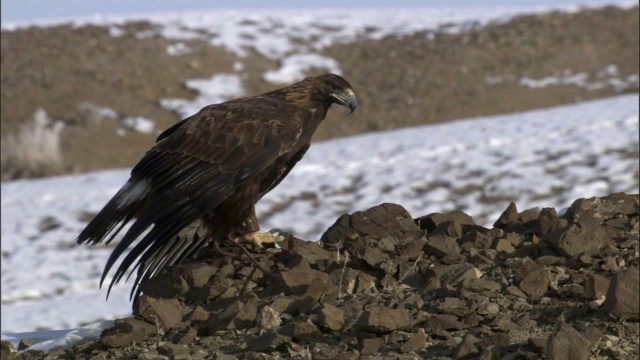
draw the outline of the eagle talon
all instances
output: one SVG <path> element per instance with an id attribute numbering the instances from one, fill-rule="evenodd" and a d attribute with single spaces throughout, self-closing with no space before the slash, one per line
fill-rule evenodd
<path id="1" fill-rule="evenodd" d="M 282 231 L 283 230 L 277 229 L 273 229 L 268 232 L 262 233 L 254 233 L 247 237 L 247 240 L 252 243 L 258 248 L 263 248 L 263 244 L 267 243 L 272 244 L 278 243 L 285 240 L 287 234 Z"/>

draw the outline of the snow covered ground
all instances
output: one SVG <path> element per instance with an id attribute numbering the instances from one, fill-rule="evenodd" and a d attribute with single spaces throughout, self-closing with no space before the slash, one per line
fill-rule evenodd
<path id="1" fill-rule="evenodd" d="M 363 210 L 386 201 L 402 204 L 414 216 L 457 209 L 466 211 L 482 224 L 489 225 L 513 199 L 520 209 L 537 206 L 566 207 L 576 198 L 605 195 L 615 191 L 638 192 L 638 94 L 554 108 L 359 136 L 314 144 L 305 158 L 276 190 L 265 197 L 258 207 L 262 229 L 281 228 L 313 241 L 343 213 Z M 104 301 L 105 292 L 96 288 L 111 247 L 77 247 L 73 241 L 86 222 L 87 212 L 97 212 L 128 178 L 129 168 L 45 179 L 1 183 L 2 338 L 16 341 L 24 337 L 45 340 L 69 333 L 67 340 L 41 344 L 44 348 L 66 344 L 99 334 L 101 328 L 108 327 L 111 319 L 130 315 L 129 285 L 114 288 L 108 301 Z M 513 15 L 559 9 L 570 12 L 578 8 L 547 6 L 511 8 L 342 10 L 223 11 L 73 19 L 75 25 L 91 23 L 109 26 L 114 36 L 122 32 L 121 25 L 130 20 L 145 19 L 157 25 L 156 29 L 138 36 L 162 35 L 177 41 L 169 51 L 178 56 L 187 49 L 178 45 L 182 39 L 198 37 L 242 56 L 249 48 L 280 61 L 282 68 L 265 73 L 265 80 L 292 82 L 301 68 L 320 64 L 338 73 L 340 65 L 313 53 L 323 46 L 364 37 L 373 39 L 424 30 L 455 31 L 493 21 L 504 21 Z M 203 105 L 242 94 L 241 76 L 243 67 L 240 59 L 235 74 L 216 74 L 209 80 L 190 80 L 187 85 L 201 94 L 196 100 L 166 99 L 163 105 L 177 112 L 190 114 Z M 73 331 L 51 331 L 9 335 L 46 329 L 72 329 L 101 320 L 106 321 Z M 34 23 L 2 24 L 4 30 L 28 26 Z M 216 82 L 237 93 L 219 93 Z M 621 6 L 637 5 L 636 1 L 616 1 Z M 37 24 L 44 26 L 61 23 L 57 20 Z"/>

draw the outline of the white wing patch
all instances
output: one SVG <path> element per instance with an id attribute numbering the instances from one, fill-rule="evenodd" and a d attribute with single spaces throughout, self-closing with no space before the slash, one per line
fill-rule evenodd
<path id="1" fill-rule="evenodd" d="M 131 178 L 123 187 L 121 190 L 122 194 L 118 202 L 119 208 L 127 206 L 144 198 L 148 192 L 150 186 L 149 182 L 145 179 L 133 181 L 133 183 Z"/>

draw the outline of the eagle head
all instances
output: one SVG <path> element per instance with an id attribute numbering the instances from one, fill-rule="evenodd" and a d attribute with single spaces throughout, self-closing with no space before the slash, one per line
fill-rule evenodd
<path id="1" fill-rule="evenodd" d="M 352 87 L 345 79 L 338 75 L 332 74 L 324 74 L 311 78 L 315 81 L 317 81 L 319 89 L 329 102 L 348 107 L 352 113 L 357 108 L 357 100 Z"/>

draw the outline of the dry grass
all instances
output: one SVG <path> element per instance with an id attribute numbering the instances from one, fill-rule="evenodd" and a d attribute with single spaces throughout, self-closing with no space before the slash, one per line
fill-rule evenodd
<path id="1" fill-rule="evenodd" d="M 44 110 L 40 109 L 34 113 L 32 121 L 22 125 L 17 134 L 11 134 L 3 137 L 0 148 L 1 170 L 1 176 L 2 180 L 25 178 L 41 177 L 61 174 L 65 172 L 63 164 L 63 155 L 61 149 L 61 132 L 63 125 L 59 123 L 53 123 Z"/>

